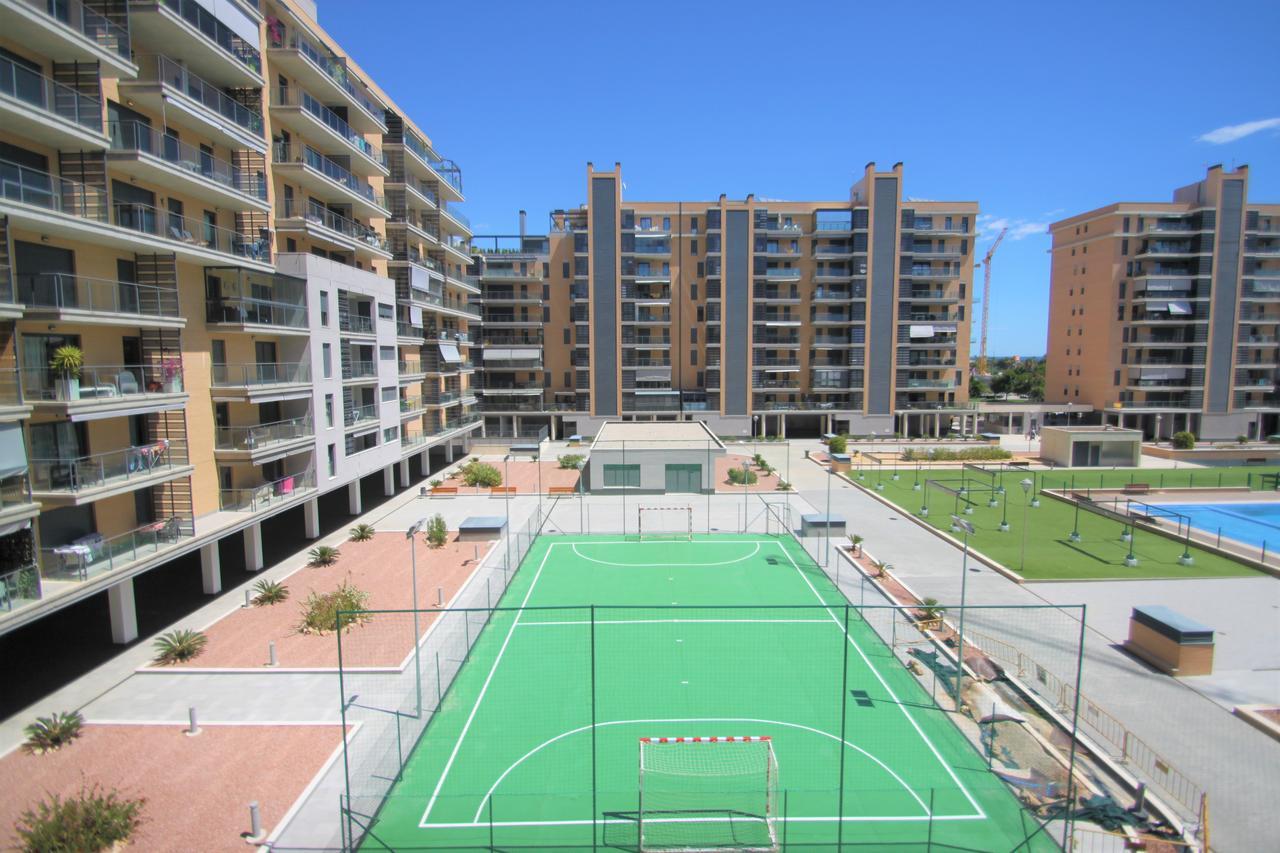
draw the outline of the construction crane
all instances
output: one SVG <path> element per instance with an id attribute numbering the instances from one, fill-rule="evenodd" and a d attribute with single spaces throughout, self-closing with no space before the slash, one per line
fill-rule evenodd
<path id="1" fill-rule="evenodd" d="M 982 301 L 982 314 L 980 344 L 980 349 L 976 367 L 976 374 L 984 377 L 987 373 L 987 355 L 989 314 L 991 287 L 991 265 L 994 254 L 1007 233 L 1008 228 L 1004 228 L 986 253 L 980 265 L 984 267 L 984 283 Z"/>

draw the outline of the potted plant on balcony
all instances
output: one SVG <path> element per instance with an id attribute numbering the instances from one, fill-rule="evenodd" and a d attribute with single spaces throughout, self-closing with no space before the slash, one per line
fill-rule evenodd
<path id="1" fill-rule="evenodd" d="M 57 399 L 65 401 L 73 401 L 80 399 L 80 377 L 84 362 L 84 356 L 82 351 L 79 347 L 72 345 L 64 345 L 55 350 L 50 361 L 50 368 L 58 374 L 57 389 Z"/>

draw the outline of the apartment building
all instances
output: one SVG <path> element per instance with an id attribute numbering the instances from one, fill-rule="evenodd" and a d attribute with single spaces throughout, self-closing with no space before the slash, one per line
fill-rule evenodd
<path id="1" fill-rule="evenodd" d="M 487 435 L 594 433 L 605 420 L 705 420 L 718 435 L 814 436 L 827 432 L 936 434 L 977 427 L 967 385 L 976 202 L 915 201 L 903 195 L 903 166 L 880 172 L 871 163 L 843 201 L 778 202 L 748 196 L 745 200 L 634 202 L 624 199 L 621 167 L 599 172 L 588 163 L 585 205 L 552 212 L 546 235 L 521 233 L 508 237 L 476 237 L 473 272 L 481 284 L 479 397 Z"/>
<path id="2" fill-rule="evenodd" d="M 11 631 L 75 602 L 103 595 L 116 643 L 137 636 L 134 578 L 199 548 L 205 593 L 220 591 L 219 542 L 237 536 L 249 569 L 262 566 L 262 520 L 278 513 L 297 513 L 299 535 L 318 536 L 322 495 L 345 488 L 345 511 L 360 511 L 362 478 L 380 476 L 386 494 L 428 472 L 431 451 L 451 457 L 480 425 L 471 389 L 470 326 L 480 315 L 468 302 L 480 287 L 465 271 L 471 261 L 460 171 L 322 29 L 308 0 L 0 0 L 0 567 L 0 633 Z"/>
<path id="3" fill-rule="evenodd" d="M 1119 202 L 1053 223 L 1051 291 L 1045 395 L 1049 402 L 1089 406 L 1101 411 L 1103 422 L 1142 430 L 1148 438 L 1187 429 L 1205 439 L 1261 438 L 1280 431 L 1280 394 L 1276 390 L 1280 359 L 1280 205 L 1250 202 L 1247 166 L 1230 171 L 1214 165 L 1200 181 L 1175 191 L 1170 202 Z"/>

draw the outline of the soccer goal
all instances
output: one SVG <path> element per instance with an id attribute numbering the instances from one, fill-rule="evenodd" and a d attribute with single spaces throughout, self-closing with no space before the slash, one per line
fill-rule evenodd
<path id="1" fill-rule="evenodd" d="M 639 850 L 644 851 L 777 851 L 778 847 L 776 831 L 776 797 L 778 770 L 770 737 L 679 737 L 639 739 Z"/>
<path id="2" fill-rule="evenodd" d="M 693 539 L 693 510 L 691 506 L 641 506 L 638 510 L 638 530 L 640 539 Z"/>

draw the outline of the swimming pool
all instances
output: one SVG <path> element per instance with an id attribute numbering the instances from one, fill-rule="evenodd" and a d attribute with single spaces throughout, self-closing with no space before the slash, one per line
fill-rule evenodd
<path id="1" fill-rule="evenodd" d="M 1169 504 L 1152 504 L 1155 506 L 1190 517 L 1192 526 L 1209 535 L 1216 536 L 1220 531 L 1222 536 L 1259 547 L 1265 542 L 1269 551 L 1273 549 L 1280 550 L 1280 502 L 1268 503 Z"/>

